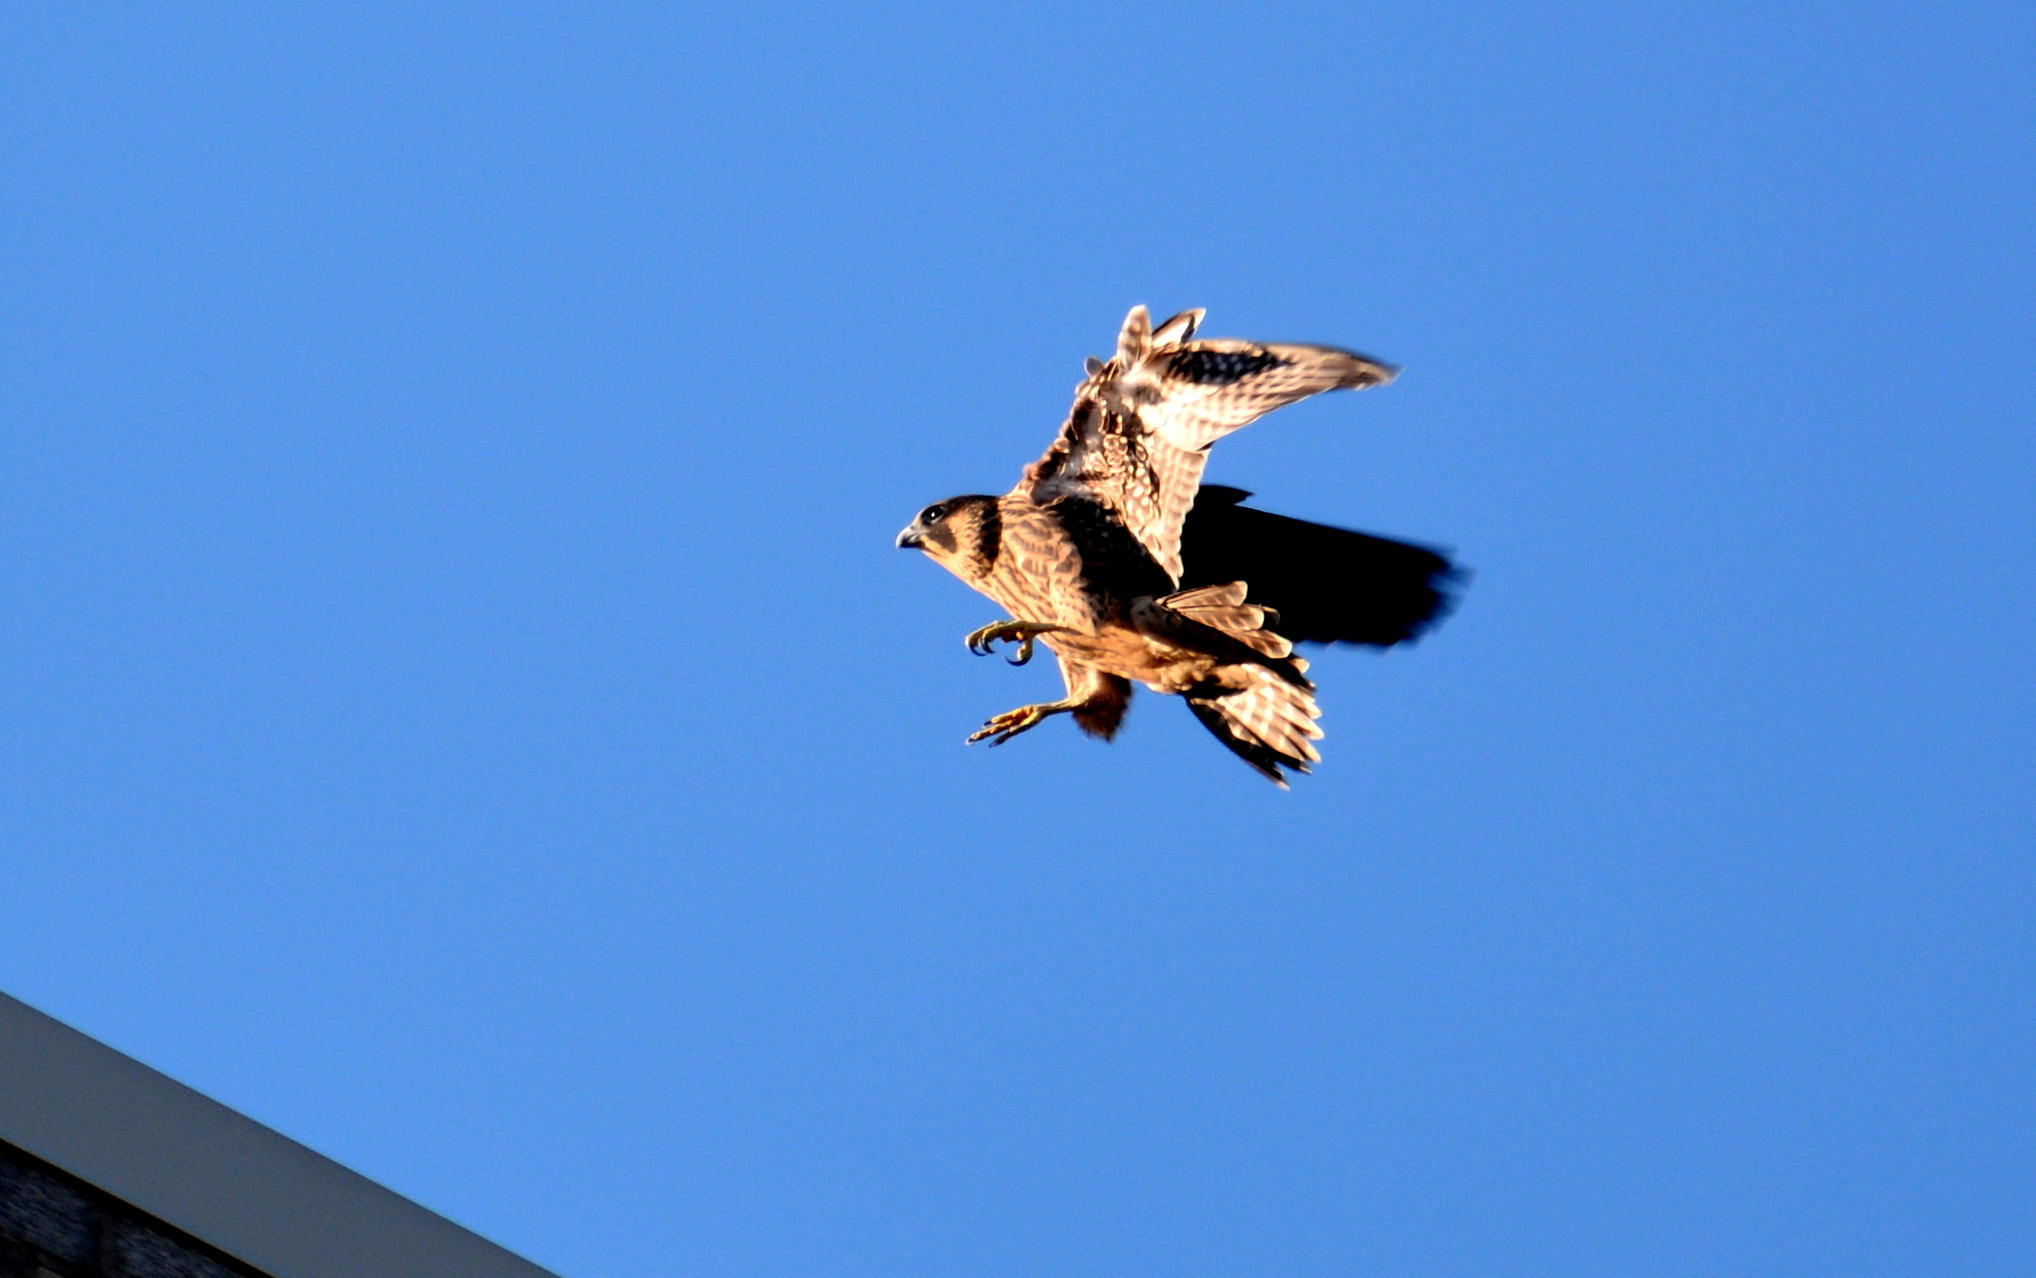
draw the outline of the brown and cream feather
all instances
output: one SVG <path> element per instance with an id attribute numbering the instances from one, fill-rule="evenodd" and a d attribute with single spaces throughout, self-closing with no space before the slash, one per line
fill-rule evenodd
<path id="1" fill-rule="evenodd" d="M 1051 712 L 1069 711 L 1084 732 L 1109 740 L 1120 729 L 1136 683 L 1184 698 L 1199 721 L 1231 751 L 1284 788 L 1285 771 L 1305 772 L 1319 758 L 1320 710 L 1295 641 L 1392 644 L 1412 637 L 1446 610 L 1454 569 L 1432 550 L 1244 508 L 1242 491 L 1200 485 L 1213 442 L 1279 407 L 1327 390 L 1381 385 L 1397 370 L 1376 360 L 1334 347 L 1194 339 L 1204 313 L 1184 311 L 1155 328 L 1142 305 L 1128 315 L 1111 360 L 1091 359 L 1069 415 L 1052 446 L 1005 496 L 961 496 L 930 506 L 897 538 L 900 546 L 917 547 L 1003 607 L 1057 655 L 1068 697 L 998 718 L 1021 725 L 977 733 L 1007 739 Z"/>
<path id="2" fill-rule="evenodd" d="M 1017 491 L 1042 506 L 1064 497 L 1084 497 L 1110 508 L 1175 582 L 1182 577 L 1179 538 L 1214 441 L 1275 409 L 1324 391 L 1384 385 L 1398 369 L 1361 354 L 1326 346 L 1257 343 L 1233 339 L 1191 341 L 1201 312 L 1176 315 L 1154 333 L 1145 307 L 1134 307 L 1121 328 L 1117 355 L 1106 363 L 1092 359 L 1061 433 L 1043 457 L 1027 469 Z"/>

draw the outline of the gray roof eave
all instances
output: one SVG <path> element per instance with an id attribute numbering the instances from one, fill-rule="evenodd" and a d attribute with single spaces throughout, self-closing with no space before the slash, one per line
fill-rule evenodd
<path id="1" fill-rule="evenodd" d="M 557 1278 L 552 1274 L 372 1181 L 4 994 L 0 994 L 0 1138 L 277 1278 Z"/>

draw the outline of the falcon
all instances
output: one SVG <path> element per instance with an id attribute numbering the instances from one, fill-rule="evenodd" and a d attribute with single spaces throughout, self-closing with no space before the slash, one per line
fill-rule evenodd
<path id="1" fill-rule="evenodd" d="M 1007 495 L 962 495 L 928 505 L 896 539 L 898 548 L 917 548 L 1011 614 L 969 634 L 964 642 L 981 656 L 1008 642 L 1012 664 L 1025 664 L 1042 643 L 1058 657 L 1067 696 L 998 714 L 967 739 L 1000 745 L 1057 714 L 1069 713 L 1083 732 L 1110 741 L 1123 723 L 1135 683 L 1183 698 L 1196 718 L 1228 749 L 1284 789 L 1286 771 L 1305 773 L 1319 759 L 1320 711 L 1296 643 L 1390 646 L 1414 638 L 1446 611 L 1457 572 L 1445 557 L 1427 548 L 1281 516 L 1243 505 L 1247 491 L 1200 483 L 1214 442 L 1280 407 L 1325 391 L 1385 385 L 1399 370 L 1362 354 L 1325 346 L 1194 338 L 1205 311 L 1187 310 L 1154 327 L 1143 305 L 1130 310 L 1110 361 L 1091 357 L 1060 435 Z"/>

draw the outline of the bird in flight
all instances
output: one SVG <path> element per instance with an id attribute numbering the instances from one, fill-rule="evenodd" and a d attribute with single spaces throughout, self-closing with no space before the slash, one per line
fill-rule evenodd
<path id="1" fill-rule="evenodd" d="M 1121 726 L 1135 683 L 1184 698 L 1193 714 L 1225 746 L 1277 785 L 1319 760 L 1319 709 L 1295 642 L 1389 646 L 1415 637 L 1447 609 L 1455 568 L 1430 549 L 1264 512 L 1242 504 L 1249 492 L 1200 483 L 1212 444 L 1270 411 L 1320 392 L 1383 385 L 1399 370 L 1368 357 L 1333 347 L 1194 338 L 1205 312 L 1188 310 L 1154 327 L 1143 305 L 1129 311 L 1112 360 L 1089 359 L 1070 414 L 1050 448 L 1005 496 L 963 495 L 928 505 L 895 542 L 922 551 L 1011 614 L 966 636 L 970 651 L 988 655 L 999 642 L 1012 643 L 1014 665 L 1030 661 L 1036 641 L 1056 653 L 1067 697 L 1000 713 L 967 739 L 1001 744 L 1058 713 L 1069 713 L 1086 733 L 1109 741 Z"/>

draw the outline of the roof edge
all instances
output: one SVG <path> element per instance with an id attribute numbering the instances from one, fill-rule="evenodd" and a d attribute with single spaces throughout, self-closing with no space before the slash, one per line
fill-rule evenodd
<path id="1" fill-rule="evenodd" d="M 0 994 L 0 1139 L 277 1278 L 558 1278 L 554 1274 L 6 994 Z"/>

